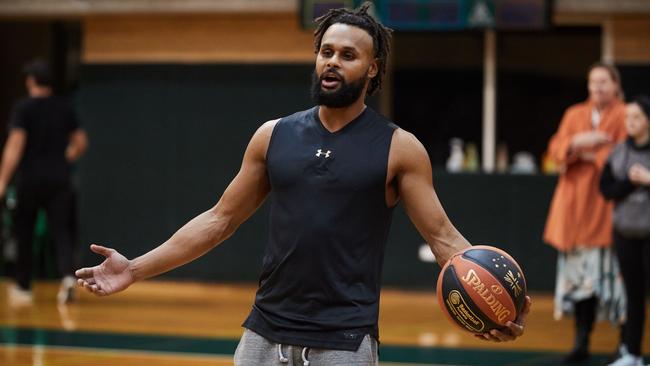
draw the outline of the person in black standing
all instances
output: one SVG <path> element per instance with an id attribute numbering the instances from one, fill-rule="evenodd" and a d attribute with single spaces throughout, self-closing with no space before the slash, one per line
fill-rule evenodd
<path id="1" fill-rule="evenodd" d="M 444 264 L 453 254 L 470 245 L 449 221 L 433 189 L 431 165 L 425 149 L 413 135 L 399 128 L 365 105 L 365 96 L 380 89 L 389 52 L 390 31 L 368 14 L 369 2 L 354 11 L 337 8 L 318 20 L 319 26 L 315 33 L 316 68 L 313 77 L 312 94 L 316 107 L 262 125 L 254 134 L 244 154 L 241 169 L 214 207 L 194 218 L 165 242 L 142 256 L 129 260 L 111 248 L 92 244 L 91 250 L 107 258 L 99 265 L 78 270 L 79 284 L 96 295 L 103 296 L 124 290 L 133 283 L 162 273 L 196 259 L 227 239 L 269 196 L 270 200 L 270 225 L 259 286 L 252 311 L 244 323 L 245 330 L 235 355 L 235 365 L 377 365 L 379 299 L 381 268 L 393 210 L 400 200 L 414 224 L 429 244 L 439 264 Z M 494 342 L 513 340 L 522 334 L 530 303 L 528 297 L 522 316 L 502 329 L 476 336 Z"/>
<path id="2" fill-rule="evenodd" d="M 43 61 L 37 60 L 26 65 L 24 69 L 26 75 L 25 84 L 29 96 L 14 103 L 9 122 L 9 131 L 0 166 L 0 197 L 4 197 L 7 187 L 15 172 L 15 183 L 17 195 L 17 203 L 15 229 L 18 241 L 18 252 L 15 277 L 17 283 L 15 287 L 9 287 L 9 299 L 14 305 L 31 303 L 32 250 L 34 227 L 39 209 L 45 209 L 47 216 L 49 229 L 56 247 L 58 267 L 63 280 L 58 295 L 58 302 L 64 303 L 72 300 L 74 295 L 73 258 L 73 190 L 71 182 L 71 163 L 75 162 L 85 151 L 87 146 L 87 135 L 81 127 L 67 99 L 53 94 L 52 77 L 48 64 Z"/>
<path id="3" fill-rule="evenodd" d="M 600 189 L 606 198 L 614 200 L 615 204 L 613 216 L 613 239 L 626 291 L 627 309 L 627 321 L 622 333 L 622 343 L 624 347 L 619 358 L 608 366 L 644 366 L 641 346 L 644 333 L 645 315 L 645 279 L 650 251 L 650 99 L 646 96 L 639 96 L 627 105 L 625 122 L 628 136 L 627 140 L 616 146 L 610 155 L 603 171 L 600 181 Z"/>

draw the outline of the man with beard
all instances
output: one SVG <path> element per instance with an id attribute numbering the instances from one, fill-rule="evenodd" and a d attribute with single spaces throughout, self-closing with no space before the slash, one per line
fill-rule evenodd
<path id="1" fill-rule="evenodd" d="M 421 143 L 411 134 L 399 128 L 365 105 L 365 96 L 380 89 L 389 52 L 390 31 L 369 15 L 367 3 L 355 11 L 336 9 L 318 19 L 319 26 L 315 32 L 316 63 L 311 94 L 317 107 L 263 124 L 252 138 L 244 155 L 241 169 L 214 207 L 191 220 L 163 244 L 140 257 L 128 260 L 113 249 L 92 245 L 91 250 L 107 257 L 101 265 L 76 271 L 80 285 L 100 297 L 123 290 L 133 283 L 165 272 L 199 257 L 226 239 L 270 196 L 270 227 L 255 304 L 244 324 L 245 330 L 235 354 L 235 365 L 259 365 L 377 365 L 378 315 L 381 268 L 393 209 L 401 198 L 409 216 L 429 245 L 441 266 L 456 252 L 470 245 L 448 220 L 433 189 L 430 161 Z M 512 340 L 522 334 L 530 303 L 529 298 L 518 323 L 510 322 L 503 331 L 494 330 L 477 337 L 497 342 Z"/>

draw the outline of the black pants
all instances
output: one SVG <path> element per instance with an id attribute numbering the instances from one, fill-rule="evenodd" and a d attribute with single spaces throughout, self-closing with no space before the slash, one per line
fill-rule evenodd
<path id="1" fill-rule="evenodd" d="M 645 317 L 645 279 L 646 273 L 645 269 L 648 264 L 648 256 L 650 249 L 650 237 L 639 239 L 633 239 L 627 238 L 615 232 L 614 235 L 614 242 L 627 294 L 627 319 L 622 338 L 630 353 L 639 356 L 641 355 L 641 347 Z"/>
<path id="2" fill-rule="evenodd" d="M 65 182 L 22 181 L 17 186 L 16 233 L 18 241 L 18 254 L 16 264 L 16 280 L 21 289 L 30 289 L 32 273 L 34 231 L 35 223 L 39 209 L 44 208 L 46 212 L 48 221 L 48 227 L 56 248 L 58 268 L 61 276 L 73 274 L 73 237 L 72 233 L 73 201 L 73 193 L 71 183 Z"/>

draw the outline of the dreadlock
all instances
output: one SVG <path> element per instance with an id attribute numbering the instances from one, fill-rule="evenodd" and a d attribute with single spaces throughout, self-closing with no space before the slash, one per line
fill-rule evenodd
<path id="1" fill-rule="evenodd" d="M 386 69 L 386 65 L 390 51 L 390 43 L 392 30 L 384 26 L 375 19 L 368 11 L 372 3 L 366 0 L 360 7 L 355 10 L 351 10 L 343 8 L 329 10 L 329 12 L 315 20 L 318 26 L 314 33 L 314 39 L 315 53 L 319 52 L 323 35 L 331 25 L 338 23 L 351 25 L 363 29 L 373 38 L 374 56 L 378 61 L 378 72 L 377 76 L 371 79 L 368 89 L 368 95 L 372 95 L 381 88 Z"/>

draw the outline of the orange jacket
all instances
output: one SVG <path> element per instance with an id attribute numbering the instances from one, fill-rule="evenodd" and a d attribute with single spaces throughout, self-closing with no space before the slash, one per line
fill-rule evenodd
<path id="1" fill-rule="evenodd" d="M 544 240 L 561 251 L 568 251 L 578 244 L 595 247 L 606 247 L 612 244 L 612 203 L 605 201 L 599 190 L 599 177 L 609 154 L 615 144 L 625 139 L 626 134 L 625 123 L 625 104 L 618 100 L 601 112 L 601 120 L 597 130 L 603 131 L 613 138 L 613 142 L 593 149 L 596 161 L 588 162 L 578 159 L 577 155 L 569 150 L 571 140 L 576 133 L 592 130 L 592 114 L 593 104 L 588 101 L 571 106 L 565 113 L 558 130 L 549 143 L 548 152 L 560 167 L 560 175 L 551 204 L 544 233 Z"/>

